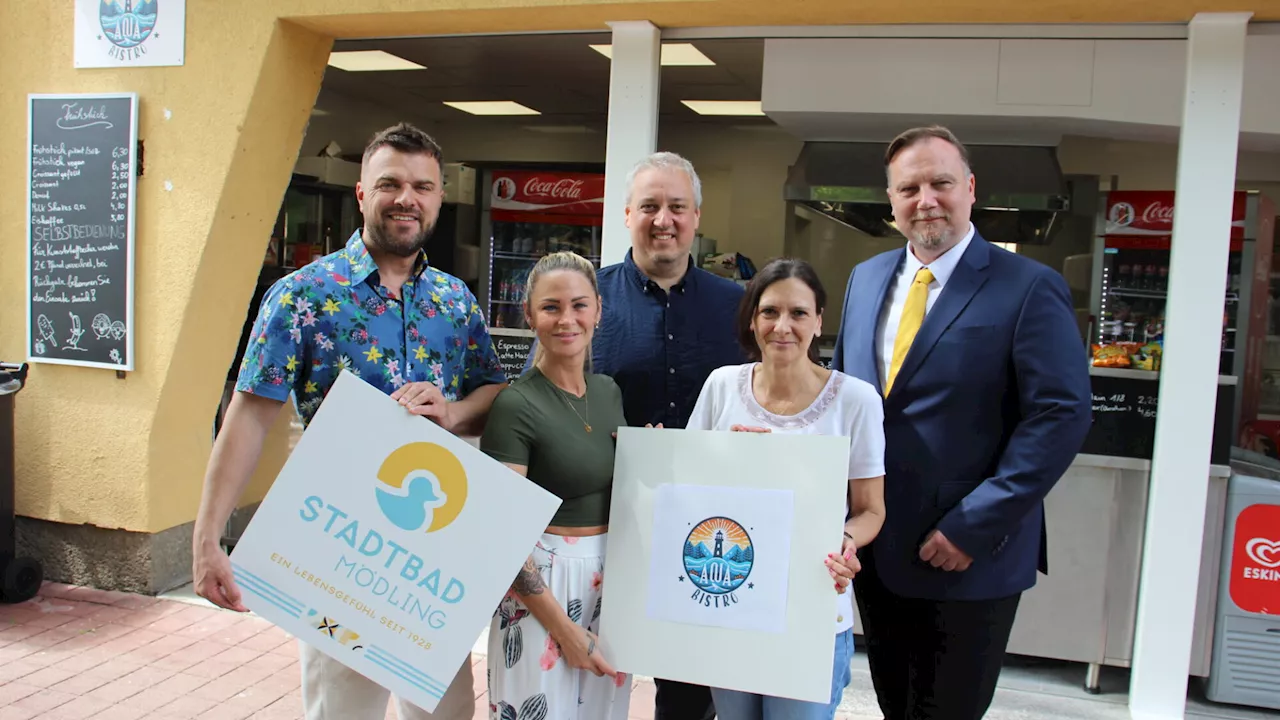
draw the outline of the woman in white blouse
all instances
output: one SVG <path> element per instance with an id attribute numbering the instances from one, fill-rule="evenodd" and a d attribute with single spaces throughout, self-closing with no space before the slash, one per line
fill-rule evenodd
<path id="1" fill-rule="evenodd" d="M 850 581 L 860 567 L 855 553 L 874 539 L 883 523 L 884 436 L 882 399 L 876 389 L 866 382 L 819 365 L 815 339 L 820 336 L 826 293 L 812 267 L 802 260 L 780 259 L 767 264 L 749 283 L 737 320 L 739 339 L 753 363 L 716 369 L 705 383 L 687 427 L 693 429 L 832 435 L 850 437 L 851 449 L 848 476 L 848 507 L 842 548 L 824 560 L 833 578 L 833 615 L 836 637 L 829 702 L 815 703 L 716 688 L 712 689 L 717 716 L 734 720 L 832 720 L 850 676 L 850 665 L 854 649 Z"/>

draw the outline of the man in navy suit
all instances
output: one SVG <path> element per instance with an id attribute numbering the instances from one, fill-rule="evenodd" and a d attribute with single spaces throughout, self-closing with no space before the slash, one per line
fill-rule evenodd
<path id="1" fill-rule="evenodd" d="M 850 275 L 833 367 L 877 386 L 884 396 L 886 522 L 876 540 L 858 554 L 864 568 L 855 579 L 855 593 L 864 627 L 873 682 L 885 720 L 979 720 L 990 706 L 1021 594 L 1035 584 L 1037 570 L 1047 572 L 1043 499 L 1068 468 L 1091 426 L 1091 393 L 1086 350 L 1075 320 L 1069 289 L 1061 275 L 1046 266 L 988 244 L 969 221 L 976 187 L 964 146 L 944 127 L 907 130 L 890 144 L 886 154 L 888 192 L 897 226 L 908 238 L 907 246 L 860 263 Z"/>

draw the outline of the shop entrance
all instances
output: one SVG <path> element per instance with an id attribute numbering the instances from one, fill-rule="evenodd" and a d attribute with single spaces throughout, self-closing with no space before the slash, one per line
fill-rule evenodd
<path id="1" fill-rule="evenodd" d="M 246 317 L 235 362 L 228 370 L 222 417 L 262 294 L 281 276 L 341 247 L 363 221 L 353 196 L 363 146 L 375 131 L 400 121 L 413 122 L 444 146 L 446 198 L 427 250 L 431 264 L 465 282 L 480 303 L 510 378 L 520 374 L 531 340 L 522 312 L 524 278 L 540 256 L 564 248 L 603 264 L 602 228 L 623 219 L 603 216 L 610 66 L 609 33 L 545 34 L 345 41 L 336 42 Z M 814 263 L 832 297 L 821 342 L 829 359 L 841 320 L 838 299 L 851 269 L 860 261 L 903 244 L 885 200 L 880 156 L 885 139 L 921 118 L 877 118 L 858 128 L 834 128 L 813 118 L 763 114 L 765 38 L 685 39 L 665 41 L 660 82 L 658 149 L 678 152 L 693 162 L 701 177 L 703 206 L 694 260 L 702 267 L 745 283 L 753 269 L 782 254 Z M 1079 316 L 1082 362 L 1089 362 L 1089 345 L 1115 346 L 1116 308 L 1106 298 L 1130 296 L 1163 301 L 1158 258 L 1143 246 L 1121 266 L 1100 231 L 1110 217 L 1106 192 L 1116 186 L 1114 166 L 1097 159 L 1108 141 L 1066 124 L 1055 140 L 1010 149 L 993 140 L 1003 121 L 1016 130 L 1017 120 L 986 119 L 972 148 L 982 199 L 974 219 L 986 237 L 1066 275 Z M 1015 655 L 1072 663 L 1089 690 L 1116 690 L 1123 681 L 1112 674 L 1128 663 L 1133 601 L 1144 495 L 1131 489 L 1148 481 L 1141 457 L 1122 457 L 1125 466 L 1102 472 L 1081 467 L 1048 502 L 1051 530 L 1075 535 L 1050 538 L 1055 575 L 1026 601 L 1009 650 Z M 1126 353 L 1124 369 L 1155 373 L 1144 353 Z M 1101 507 L 1097 532 L 1080 533 L 1078 518 Z M 1096 361 L 1099 385 L 1138 375 L 1114 372 Z M 1073 558 L 1090 553 L 1112 560 L 1081 568 Z M 237 518 L 226 534 L 230 546 L 246 519 Z M 1191 672 L 1202 677 L 1209 668 L 1201 661 Z M 1136 401 L 1128 414 L 1148 417 Z M 1141 345 L 1159 328 L 1148 323 Z M 1240 372 L 1224 359 L 1224 376 Z M 1131 438 L 1132 423 L 1115 432 Z M 1086 453 L 1124 456 L 1124 450 Z M 1172 172 L 1158 187 L 1173 187 Z"/>

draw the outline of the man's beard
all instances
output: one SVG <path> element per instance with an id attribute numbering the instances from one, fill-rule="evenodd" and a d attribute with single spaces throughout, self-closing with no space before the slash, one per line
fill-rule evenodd
<path id="1" fill-rule="evenodd" d="M 911 229 L 910 238 L 914 244 L 926 250 L 933 251 L 946 246 L 951 240 L 953 233 L 949 217 L 943 216 L 941 225 L 934 224 L 928 225 L 923 229 Z"/>
<path id="2" fill-rule="evenodd" d="M 399 257 L 410 257 L 415 255 L 423 249 L 434 231 L 434 224 L 426 225 L 419 219 L 422 229 L 407 241 L 402 241 L 395 238 L 385 229 L 388 221 L 384 219 L 380 222 L 369 226 L 367 230 L 371 244 L 380 251 Z"/>

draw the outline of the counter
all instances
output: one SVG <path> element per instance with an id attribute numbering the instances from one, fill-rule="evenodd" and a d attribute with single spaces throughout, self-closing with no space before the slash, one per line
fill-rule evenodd
<path id="1" fill-rule="evenodd" d="M 1049 551 L 1049 574 L 1039 576 L 1037 585 L 1023 596 L 1007 650 L 1013 654 L 1089 663 L 1086 688 L 1096 693 L 1099 666 L 1129 667 L 1135 630 L 1140 566 L 1150 484 L 1150 460 L 1081 453 L 1045 501 Z M 1216 601 L 1229 466 L 1211 464 L 1203 546 L 1197 569 L 1200 578 L 1190 674 L 1201 677 L 1208 676 Z"/>

